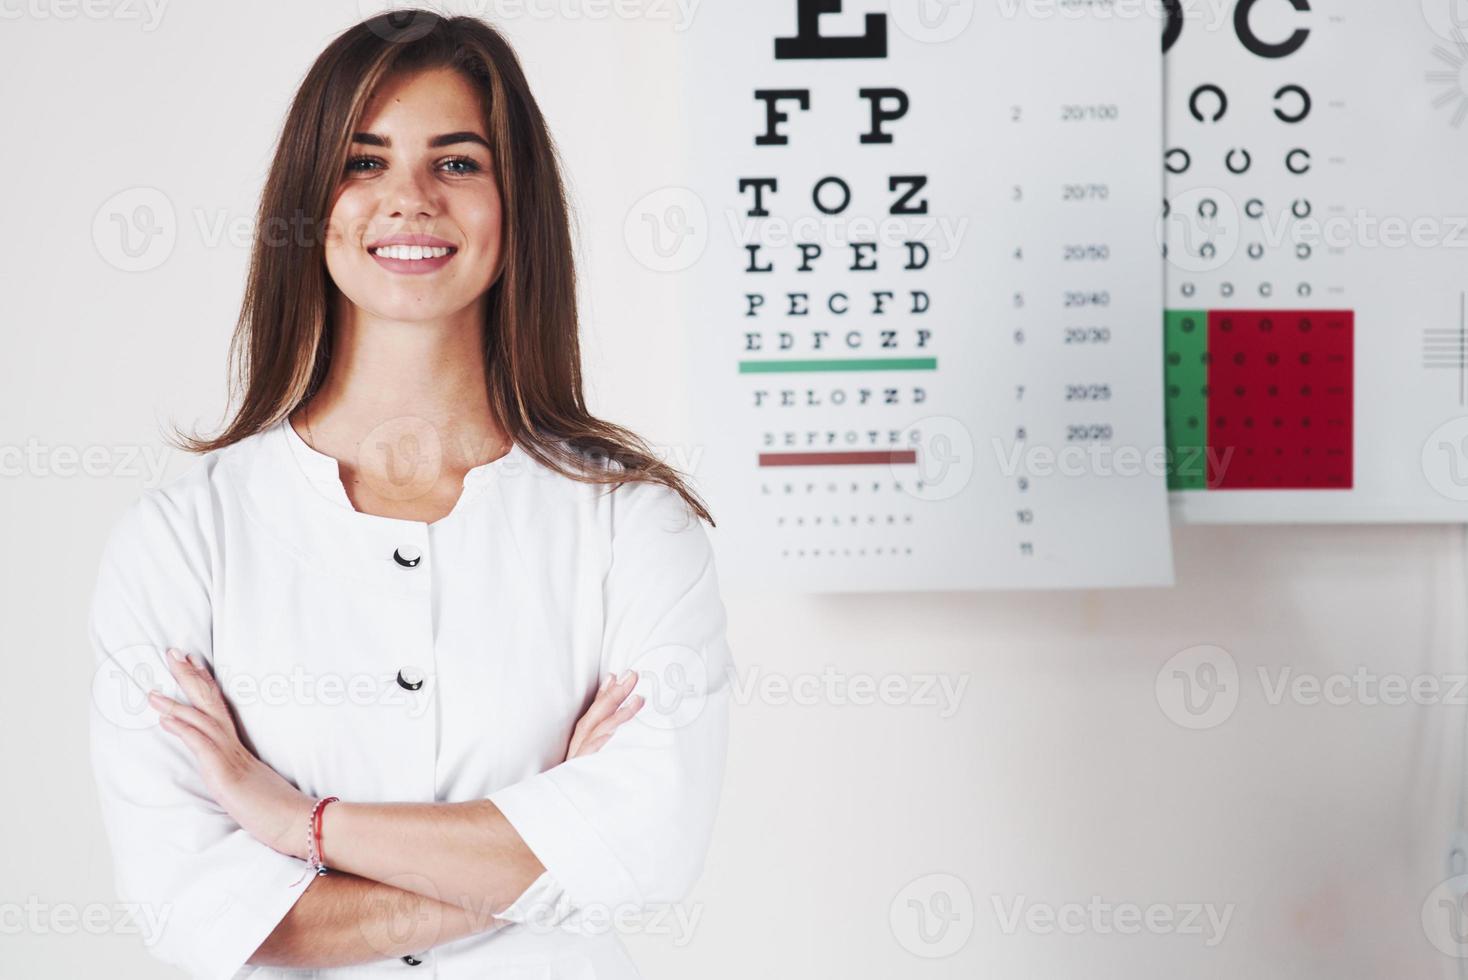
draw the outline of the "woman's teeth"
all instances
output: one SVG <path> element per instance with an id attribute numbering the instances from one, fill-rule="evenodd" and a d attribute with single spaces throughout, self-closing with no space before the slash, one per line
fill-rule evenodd
<path id="1" fill-rule="evenodd" d="M 372 253 L 380 257 L 402 260 L 417 260 L 443 257 L 449 254 L 453 249 L 444 247 L 401 246 L 388 246 L 373 249 Z"/>

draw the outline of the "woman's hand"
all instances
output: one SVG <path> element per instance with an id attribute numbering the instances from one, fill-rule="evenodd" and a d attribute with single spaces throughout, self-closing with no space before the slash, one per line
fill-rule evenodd
<path id="1" fill-rule="evenodd" d="M 245 831 L 279 852 L 305 860 L 307 826 L 315 800 L 302 793 L 243 746 L 223 694 L 209 670 L 195 657 L 184 658 L 182 653 L 171 648 L 165 658 L 173 675 L 192 704 L 184 704 L 155 691 L 148 694 L 149 703 L 160 713 L 161 727 L 181 739 L 194 756 L 206 785 L 215 802 L 226 810 Z"/>
<path id="2" fill-rule="evenodd" d="M 641 695 L 626 696 L 636 687 L 638 676 L 635 671 L 626 670 L 620 679 L 610 674 L 606 675 L 593 702 L 576 724 L 568 749 L 566 760 L 591 754 L 599 750 L 622 724 L 633 717 L 646 701 Z"/>
<path id="3" fill-rule="evenodd" d="M 225 698 L 208 668 L 170 647 L 166 659 L 170 670 L 191 703 L 187 705 L 157 692 L 149 692 L 149 703 L 159 712 L 161 727 L 181 739 L 192 753 L 211 797 L 248 833 L 283 854 L 306 860 L 306 830 L 315 800 L 302 793 L 243 746 Z M 619 680 L 607 675 L 590 707 L 575 725 L 566 760 L 598 752 L 622 724 L 631 719 L 646 701 L 641 695 L 626 696 L 635 688 L 639 676 L 629 669 Z"/>

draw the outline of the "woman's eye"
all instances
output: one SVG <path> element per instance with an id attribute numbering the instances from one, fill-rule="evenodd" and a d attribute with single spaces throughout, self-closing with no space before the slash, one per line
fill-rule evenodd
<path id="1" fill-rule="evenodd" d="M 478 172 L 483 169 L 477 161 L 469 157 L 456 157 L 443 160 L 439 165 L 449 168 L 449 172 L 464 175 Z M 348 159 L 345 166 L 346 173 L 358 173 L 382 168 L 382 162 L 379 158 L 366 156 L 356 156 Z"/>
<path id="2" fill-rule="evenodd" d="M 445 160 L 443 164 L 454 167 L 462 166 L 464 169 L 451 171 L 457 173 L 470 173 L 477 172 L 481 169 L 478 163 L 474 159 L 467 157 L 456 157 Z"/>

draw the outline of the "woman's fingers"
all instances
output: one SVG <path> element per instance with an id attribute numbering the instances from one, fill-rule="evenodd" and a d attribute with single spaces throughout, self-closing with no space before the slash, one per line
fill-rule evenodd
<path id="1" fill-rule="evenodd" d="M 160 719 L 160 727 L 179 738 L 193 755 L 200 765 L 204 764 L 217 749 L 214 740 L 192 724 L 176 716 L 165 714 Z"/>
<path id="2" fill-rule="evenodd" d="M 581 754 L 586 755 L 594 754 L 610 740 L 610 733 L 590 740 L 586 743 Z"/>
<path id="3" fill-rule="evenodd" d="M 209 714 L 214 714 L 214 701 L 224 699 L 219 697 L 219 688 L 206 670 L 201 669 L 197 654 L 186 654 L 174 647 L 168 647 L 162 659 L 169 665 L 169 670 L 193 706 Z"/>
<path id="4" fill-rule="evenodd" d="M 170 647 L 165 655 L 170 671 L 194 707 L 211 717 L 225 731 L 233 732 L 233 723 L 221 691 L 212 675 L 195 654 L 185 657 L 184 652 Z"/>
<path id="5" fill-rule="evenodd" d="M 636 685 L 638 678 L 636 671 L 626 670 L 621 677 L 603 684 L 589 708 L 583 715 L 579 723 L 589 733 L 614 712 Z"/>
<path id="6" fill-rule="evenodd" d="M 180 702 L 155 691 L 148 694 L 150 704 L 160 713 L 160 721 L 172 721 L 189 727 L 211 738 L 216 737 L 220 733 L 218 721 L 211 715 L 194 706 Z"/>
<path id="7" fill-rule="evenodd" d="M 645 703 L 645 699 L 640 695 L 633 695 L 622 705 L 589 733 L 589 740 L 604 736 L 609 738 L 622 724 L 631 719 Z"/>
<path id="8" fill-rule="evenodd" d="M 611 709 L 607 704 L 610 697 L 608 689 L 615 686 L 615 677 L 607 673 L 603 678 L 591 705 L 574 726 L 572 738 L 568 747 L 567 760 L 583 753 L 584 745 L 592 730 L 602 717 Z"/>
<path id="9" fill-rule="evenodd" d="M 616 714 L 602 723 L 585 741 L 579 754 L 584 755 L 593 754 L 601 749 L 611 738 L 623 723 L 631 718 L 644 702 L 641 696 L 635 696 L 628 701 L 629 707 L 625 711 L 625 717 L 619 717 L 624 714 L 624 710 L 619 710 Z"/>
<path id="10" fill-rule="evenodd" d="M 637 674 L 629 670 L 622 682 L 604 683 L 592 705 L 575 726 L 567 754 L 567 759 L 590 754 L 601 748 L 616 730 L 639 710 L 646 701 L 641 695 L 624 696 L 636 686 Z"/>
<path id="11" fill-rule="evenodd" d="M 630 720 L 646 701 L 641 695 L 632 695 L 626 702 L 594 728 L 589 730 L 581 745 L 579 754 L 587 755 L 598 751 L 626 721 Z"/>

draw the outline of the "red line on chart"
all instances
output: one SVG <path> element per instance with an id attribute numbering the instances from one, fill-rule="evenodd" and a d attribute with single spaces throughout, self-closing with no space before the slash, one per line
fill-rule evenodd
<path id="1" fill-rule="evenodd" d="M 759 453 L 759 466 L 804 466 L 894 464 L 916 464 L 916 450 L 893 450 L 886 451 L 812 452 L 770 453 Z"/>

